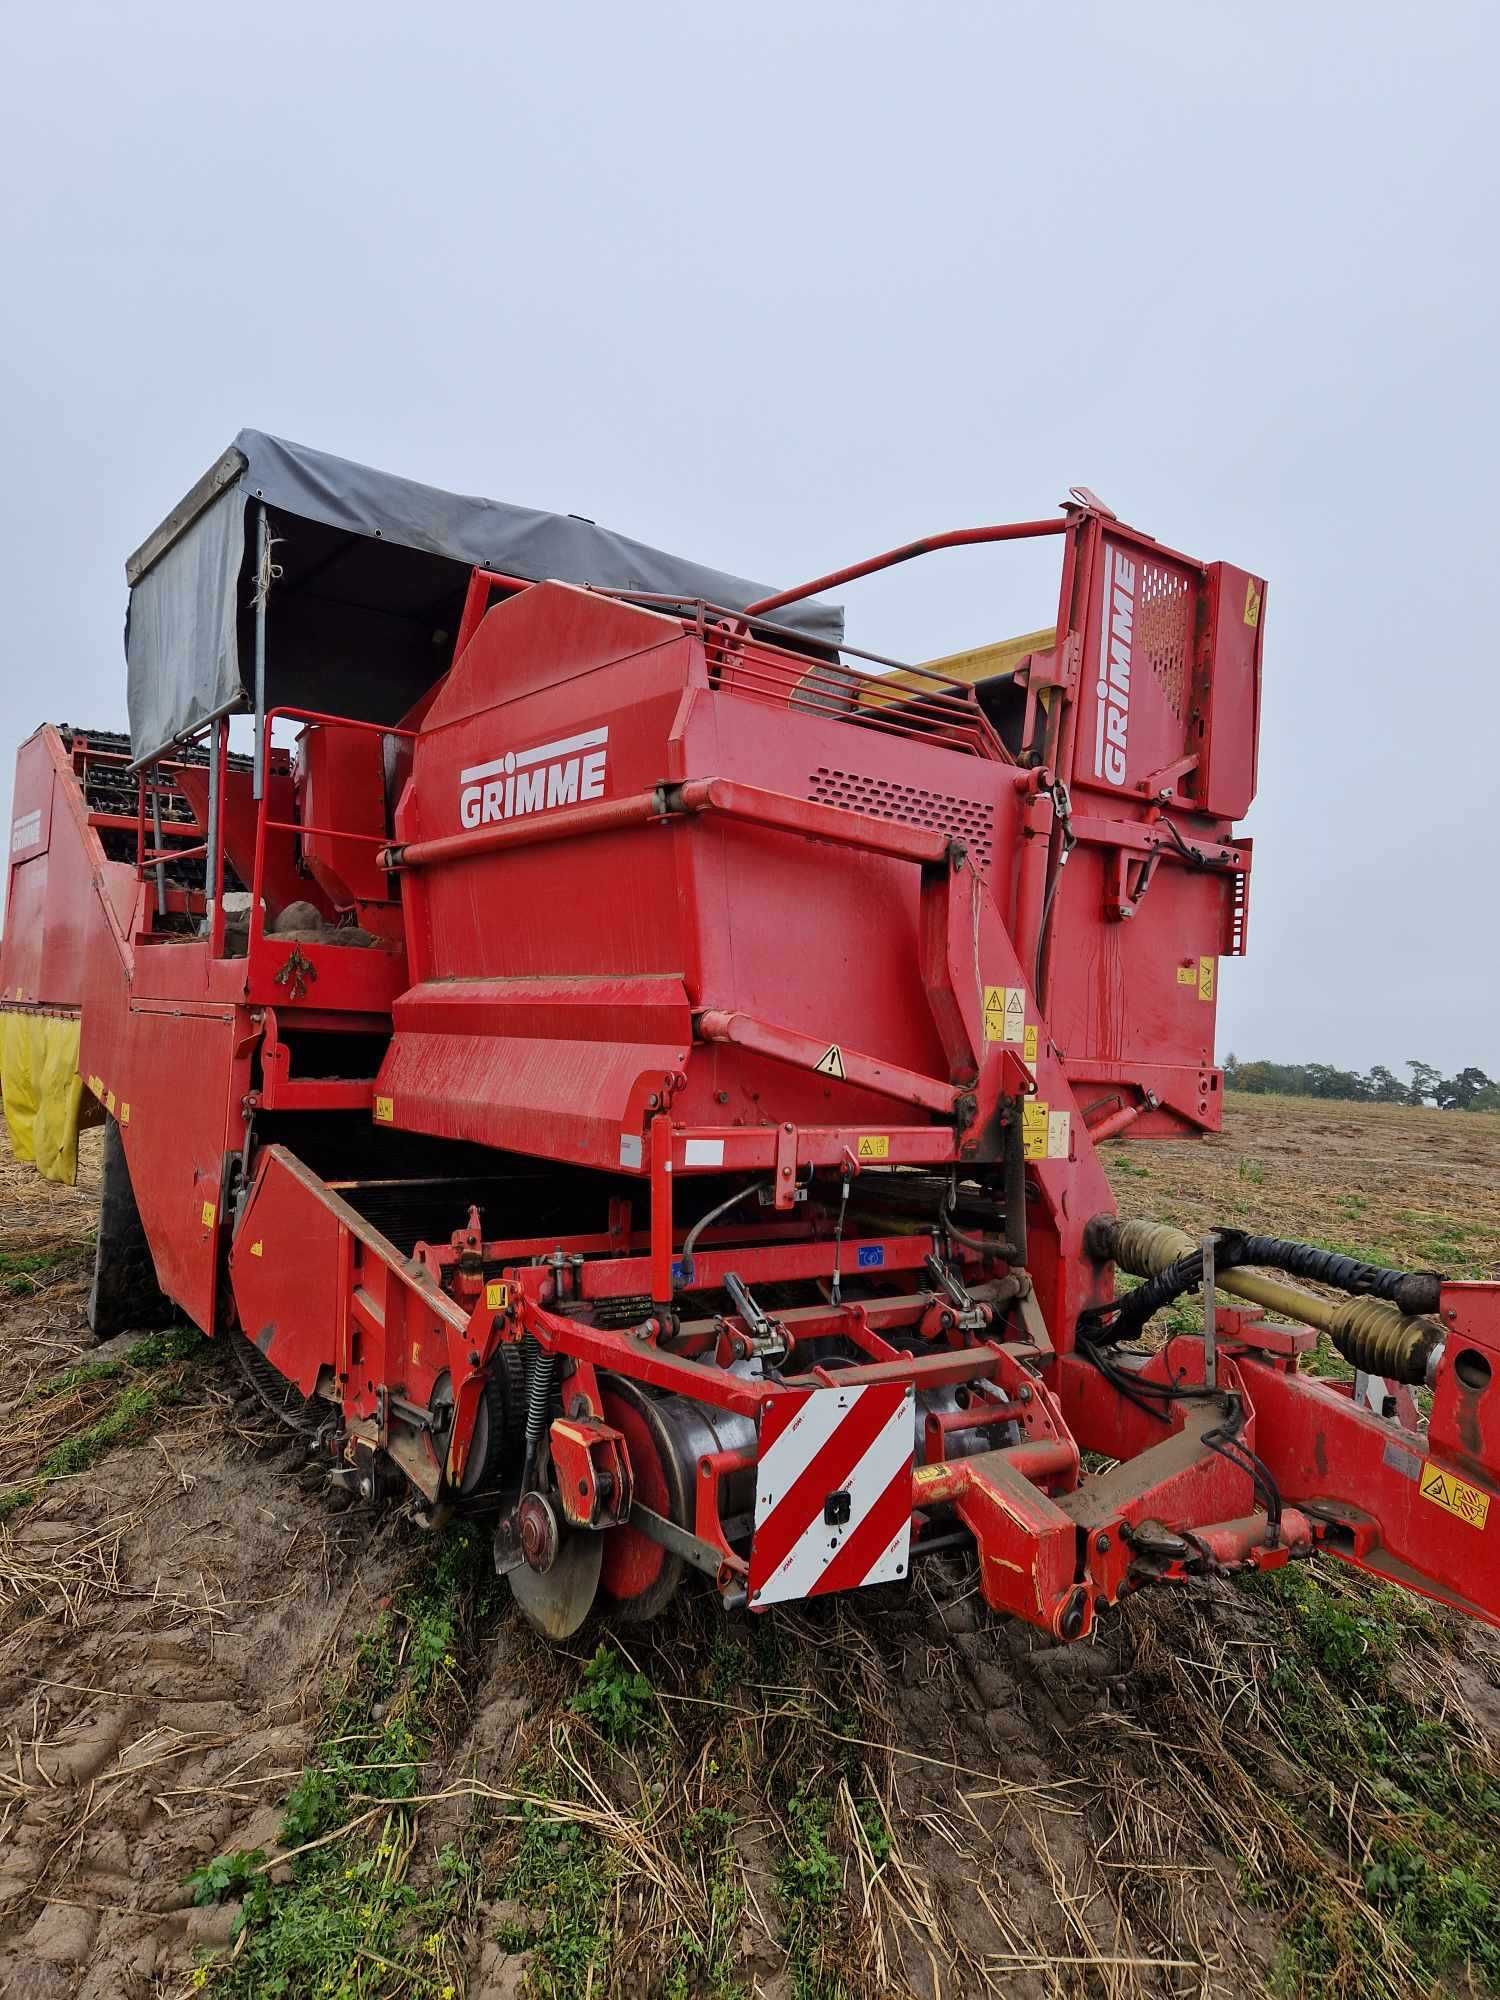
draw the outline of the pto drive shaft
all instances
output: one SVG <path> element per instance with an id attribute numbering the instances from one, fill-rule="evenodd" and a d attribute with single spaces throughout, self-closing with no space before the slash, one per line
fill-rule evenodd
<path id="1" fill-rule="evenodd" d="M 1226 1230 L 1216 1258 L 1215 1283 L 1219 1289 L 1327 1333 L 1336 1349 L 1352 1366 L 1394 1381 L 1417 1385 L 1429 1380 L 1445 1337 L 1440 1326 L 1379 1297 L 1357 1296 L 1334 1301 L 1263 1271 L 1238 1268 L 1231 1259 L 1237 1244 L 1252 1256 L 1295 1258 L 1303 1267 L 1325 1261 L 1331 1274 L 1340 1269 L 1393 1281 L 1390 1288 L 1404 1298 L 1436 1306 L 1439 1281 L 1434 1274 L 1380 1273 L 1308 1247 L 1260 1238 L 1243 1239 Z M 1135 1326 L 1170 1298 L 1195 1288 L 1201 1277 L 1201 1251 L 1191 1236 L 1171 1226 L 1151 1221 L 1098 1217 L 1089 1226 L 1086 1241 L 1090 1254 L 1145 1280 L 1167 1280 L 1153 1289 L 1151 1302 L 1145 1312 L 1127 1312 L 1127 1322 Z"/>

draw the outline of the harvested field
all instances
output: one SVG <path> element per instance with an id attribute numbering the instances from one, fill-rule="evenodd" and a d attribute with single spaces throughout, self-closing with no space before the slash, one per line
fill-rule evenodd
<path id="1" fill-rule="evenodd" d="M 190 1994 L 510 2000 L 521 1993 L 833 2000 L 856 1996 L 1416 1995 L 1500 1990 L 1500 1637 L 1332 1567 L 1152 1594 L 1071 1650 L 983 1616 L 963 1563 L 795 1615 L 731 1619 L 687 1593 L 653 1626 L 593 1630 L 563 1652 L 545 1651 L 491 1580 L 481 1533 L 426 1540 L 401 1512 L 338 1511 L 300 1480 L 299 1448 L 250 1406 L 224 1356 L 198 1340 L 147 1329 L 95 1349 L 84 1331 L 94 1135 L 78 1191 L 52 1190 L 7 1162 L 0 1178 L 0 1301 L 7 1361 L 0 1444 L 0 1992 L 37 1999 Z M 1200 1147 L 1111 1146 L 1121 1207 L 1184 1223 L 1247 1222 L 1397 1261 L 1485 1277 L 1500 1265 L 1500 1117 L 1231 1098 L 1224 1137 Z"/>

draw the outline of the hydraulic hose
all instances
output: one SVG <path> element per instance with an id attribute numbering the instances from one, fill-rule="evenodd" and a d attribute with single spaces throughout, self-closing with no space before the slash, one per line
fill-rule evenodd
<path id="1" fill-rule="evenodd" d="M 1417 1315 L 1436 1309 L 1442 1280 L 1437 1273 L 1406 1273 L 1367 1264 L 1308 1244 L 1227 1229 L 1215 1231 L 1215 1283 L 1220 1289 L 1324 1331 L 1351 1366 L 1397 1381 L 1418 1385 L 1427 1379 L 1433 1356 L 1445 1339 L 1440 1325 Z M 1134 1336 L 1157 1310 L 1202 1285 L 1202 1250 L 1187 1234 L 1170 1226 L 1148 1221 L 1098 1217 L 1088 1227 L 1085 1246 L 1093 1257 L 1114 1262 L 1147 1282 L 1123 1298 L 1081 1316 L 1080 1337 L 1114 1342 Z M 1250 1264 L 1282 1269 L 1355 1295 L 1334 1302 L 1260 1271 L 1238 1268 Z"/>
<path id="2" fill-rule="evenodd" d="M 684 1240 L 678 1261 L 682 1270 L 682 1283 L 684 1287 L 691 1287 L 694 1272 L 693 1255 L 697 1243 L 702 1234 L 720 1218 L 738 1205 L 768 1188 L 770 1183 L 754 1182 L 742 1188 L 703 1215 L 691 1226 Z"/>

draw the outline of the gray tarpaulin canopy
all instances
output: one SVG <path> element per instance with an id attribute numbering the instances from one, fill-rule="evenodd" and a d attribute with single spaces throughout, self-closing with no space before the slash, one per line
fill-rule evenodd
<path id="1" fill-rule="evenodd" d="M 247 429 L 126 564 L 130 593 L 126 627 L 129 714 L 134 757 L 147 760 L 216 715 L 249 705 L 254 676 L 257 504 L 267 507 L 276 575 L 267 596 L 267 705 L 288 704 L 393 724 L 447 667 L 471 568 L 476 564 L 528 580 L 556 580 L 741 609 L 770 588 L 668 555 L 585 520 L 447 492 Z M 839 608 L 812 600 L 787 609 L 783 621 L 820 647 L 837 645 L 843 634 Z"/>

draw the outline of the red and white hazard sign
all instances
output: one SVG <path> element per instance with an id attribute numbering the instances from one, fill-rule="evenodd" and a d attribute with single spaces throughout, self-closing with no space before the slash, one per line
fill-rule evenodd
<path id="1" fill-rule="evenodd" d="M 748 1576 L 749 1602 L 757 1607 L 904 1577 L 909 1563 L 915 1423 L 913 1394 L 905 1385 L 886 1383 L 792 1391 L 769 1400 L 761 1424 L 754 1525 Z"/>

